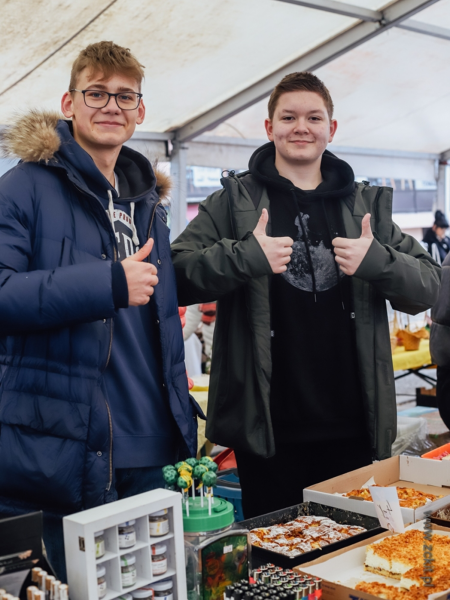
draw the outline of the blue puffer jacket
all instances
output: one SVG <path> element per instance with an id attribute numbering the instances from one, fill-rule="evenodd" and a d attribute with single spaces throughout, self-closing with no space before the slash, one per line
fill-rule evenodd
<path id="1" fill-rule="evenodd" d="M 17 513 L 39 508 L 63 515 L 102 504 L 113 499 L 114 469 L 112 458 L 113 433 L 103 375 L 109 359 L 116 312 L 113 299 L 111 265 L 116 255 L 116 240 L 104 207 L 110 185 L 90 158 L 73 139 L 69 123 L 49 113 L 34 113 L 20 120 L 5 136 L 9 151 L 23 160 L 0 179 L 0 378 L 2 373 L 0 389 L 0 512 Z M 154 238 L 155 244 L 149 260 L 158 266 L 159 283 L 152 298 L 158 314 L 163 362 L 163 376 L 172 413 L 180 430 L 186 455 L 196 455 L 197 423 L 197 406 L 189 396 L 185 371 L 183 338 L 177 303 L 175 278 L 171 261 L 166 213 L 158 197 L 156 178 L 148 161 L 139 153 L 123 146 L 116 167 L 124 196 L 136 200 L 135 222 L 140 239 Z"/>

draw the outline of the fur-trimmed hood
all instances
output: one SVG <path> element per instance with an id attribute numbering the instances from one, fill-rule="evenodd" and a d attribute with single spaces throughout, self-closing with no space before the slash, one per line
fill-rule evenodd
<path id="1" fill-rule="evenodd" d="M 64 119 L 63 115 L 55 112 L 33 110 L 19 118 L 14 125 L 7 127 L 3 134 L 1 148 L 3 156 L 10 158 L 17 158 L 24 162 L 42 162 L 48 165 L 57 160 L 57 155 L 61 149 L 62 141 L 58 131 L 60 124 L 66 122 L 71 128 L 71 122 Z M 156 181 L 156 191 L 162 201 L 168 201 L 172 185 L 170 177 L 159 168 L 156 161 L 153 165 L 153 170 Z"/>

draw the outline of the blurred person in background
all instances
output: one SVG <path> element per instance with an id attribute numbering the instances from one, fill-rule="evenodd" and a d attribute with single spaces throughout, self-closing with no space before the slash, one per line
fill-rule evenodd
<path id="1" fill-rule="evenodd" d="M 446 234 L 449 224 L 445 216 L 441 211 L 437 210 L 435 214 L 435 220 L 433 226 L 427 230 L 423 239 L 423 243 L 427 249 L 429 253 L 438 264 L 442 264 L 450 249 L 450 238 Z"/>

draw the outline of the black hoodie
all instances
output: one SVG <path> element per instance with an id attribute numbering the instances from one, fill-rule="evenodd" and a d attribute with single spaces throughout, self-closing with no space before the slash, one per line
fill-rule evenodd
<path id="1" fill-rule="evenodd" d="M 272 277 L 271 294 L 272 350 L 271 410 L 276 443 L 329 440 L 363 436 L 365 430 L 361 389 L 358 373 L 349 277 L 343 275 L 334 258 L 332 239 L 337 236 L 346 237 L 339 201 L 355 194 L 354 174 L 350 166 L 327 151 L 323 155 L 321 167 L 323 182 L 314 190 L 301 190 L 279 174 L 275 166 L 275 149 L 272 142 L 258 149 L 250 160 L 250 172 L 266 186 L 270 198 L 271 232 L 272 237 L 290 236 L 294 241 L 293 251 L 287 272 Z"/>

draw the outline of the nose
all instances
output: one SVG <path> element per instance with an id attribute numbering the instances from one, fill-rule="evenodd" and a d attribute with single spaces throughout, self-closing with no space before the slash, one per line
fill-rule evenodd
<path id="1" fill-rule="evenodd" d="M 301 117 L 302 118 L 297 119 L 295 123 L 294 133 L 305 133 L 309 132 L 308 122 L 305 118 Z"/>
<path id="2" fill-rule="evenodd" d="M 108 112 L 120 112 L 121 109 L 119 107 L 117 103 L 117 97 L 115 96 L 110 96 L 107 103 L 102 109 L 103 111 Z"/>

